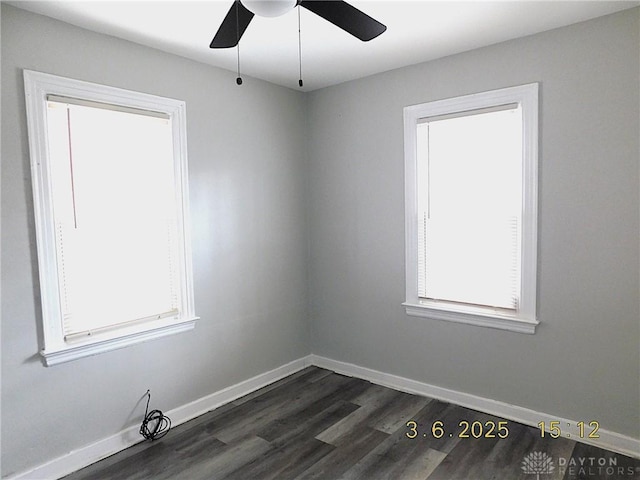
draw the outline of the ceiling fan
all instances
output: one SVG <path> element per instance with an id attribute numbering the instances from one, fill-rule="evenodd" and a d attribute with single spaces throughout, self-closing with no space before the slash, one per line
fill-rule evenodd
<path id="1" fill-rule="evenodd" d="M 368 41 L 380 35 L 386 30 L 386 26 L 344 1 L 340 0 L 235 0 L 223 21 L 211 43 L 209 48 L 227 48 L 236 46 L 255 14 L 261 16 L 273 17 L 283 15 L 299 5 L 316 14 L 338 27 L 363 41 Z"/>

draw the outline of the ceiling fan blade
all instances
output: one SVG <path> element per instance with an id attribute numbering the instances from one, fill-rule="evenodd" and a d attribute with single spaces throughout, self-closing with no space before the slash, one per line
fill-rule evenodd
<path id="1" fill-rule="evenodd" d="M 223 21 L 211 43 L 209 48 L 227 48 L 236 46 L 252 19 L 254 14 L 243 6 L 239 0 L 235 0 Z"/>
<path id="2" fill-rule="evenodd" d="M 344 1 L 340 0 L 302 0 L 299 4 L 303 7 L 309 10 L 363 41 L 368 41 L 378 36 L 384 32 L 387 27 L 381 23 Z"/>

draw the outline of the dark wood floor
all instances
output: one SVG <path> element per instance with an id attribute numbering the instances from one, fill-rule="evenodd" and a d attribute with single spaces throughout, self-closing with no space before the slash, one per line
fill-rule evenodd
<path id="1" fill-rule="evenodd" d="M 565 439 L 542 438 L 537 429 L 510 421 L 506 423 L 508 435 L 496 428 L 503 419 L 432 399 L 404 393 L 314 367 L 310 367 L 173 429 L 163 438 L 153 442 L 144 442 L 68 476 L 67 480 L 106 479 L 183 479 L 187 480 L 210 479 L 344 479 L 515 480 L 640 479 L 640 461 Z M 478 436 L 481 425 L 484 433 L 478 438 L 461 438 L 461 421 L 477 422 L 474 433 Z M 492 422 L 496 425 L 495 438 L 483 438 Z M 540 462 L 540 456 L 552 459 L 549 463 Z M 531 461 L 524 465 L 525 456 Z"/>

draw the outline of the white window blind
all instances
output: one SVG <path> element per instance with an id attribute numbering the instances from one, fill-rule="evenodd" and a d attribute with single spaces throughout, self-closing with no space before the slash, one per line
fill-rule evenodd
<path id="1" fill-rule="evenodd" d="M 186 105 L 184 101 L 32 71 L 24 70 L 26 108 L 30 150 L 42 316 L 41 354 L 45 365 L 50 366 L 192 330 L 196 325 L 190 240 L 186 114 Z"/>
<path id="2" fill-rule="evenodd" d="M 405 179 L 405 273 L 406 299 L 403 305 L 407 314 L 439 321 L 446 321 L 532 334 L 539 323 L 536 317 L 537 251 L 538 117 L 538 83 L 523 85 L 429 101 L 404 107 Z"/>
<path id="3" fill-rule="evenodd" d="M 515 104 L 501 107 L 422 119 L 417 125 L 418 203 L 418 296 L 423 299 L 517 310 L 520 296 L 520 260 L 522 200 L 522 158 L 523 153 L 521 108 Z"/>
<path id="4" fill-rule="evenodd" d="M 171 123 L 168 117 L 153 113 L 84 102 L 68 102 L 58 97 L 49 97 L 47 104 L 47 123 L 51 169 L 51 180 L 56 237 L 56 251 L 64 336 L 69 340 L 132 323 L 178 315 L 180 302 L 178 250 L 178 216 L 176 201 Z"/>

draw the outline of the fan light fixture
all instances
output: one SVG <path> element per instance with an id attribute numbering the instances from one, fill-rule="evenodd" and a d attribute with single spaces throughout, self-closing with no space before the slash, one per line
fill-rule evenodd
<path id="1" fill-rule="evenodd" d="M 239 86 L 243 83 L 240 74 L 240 56 L 239 41 L 255 15 L 270 17 L 280 16 L 299 6 L 303 7 L 352 35 L 365 42 L 377 37 L 386 30 L 386 26 L 351 5 L 343 0 L 234 0 L 227 14 L 210 44 L 211 49 L 237 47 L 237 68 L 238 74 L 236 81 Z M 300 13 L 298 8 L 298 48 L 300 68 L 299 87 L 303 86 L 302 75 Z"/>
<path id="2" fill-rule="evenodd" d="M 294 8 L 298 4 L 297 0 L 241 0 L 242 3 L 248 10 L 257 15 L 265 17 L 275 17 L 283 15 Z"/>
<path id="3" fill-rule="evenodd" d="M 317 15 L 364 42 L 374 39 L 386 30 L 386 26 L 351 5 L 343 0 L 234 0 L 227 14 L 210 44 L 211 49 L 236 47 L 255 14 L 272 17 L 282 15 L 293 9 L 298 5 Z"/>

